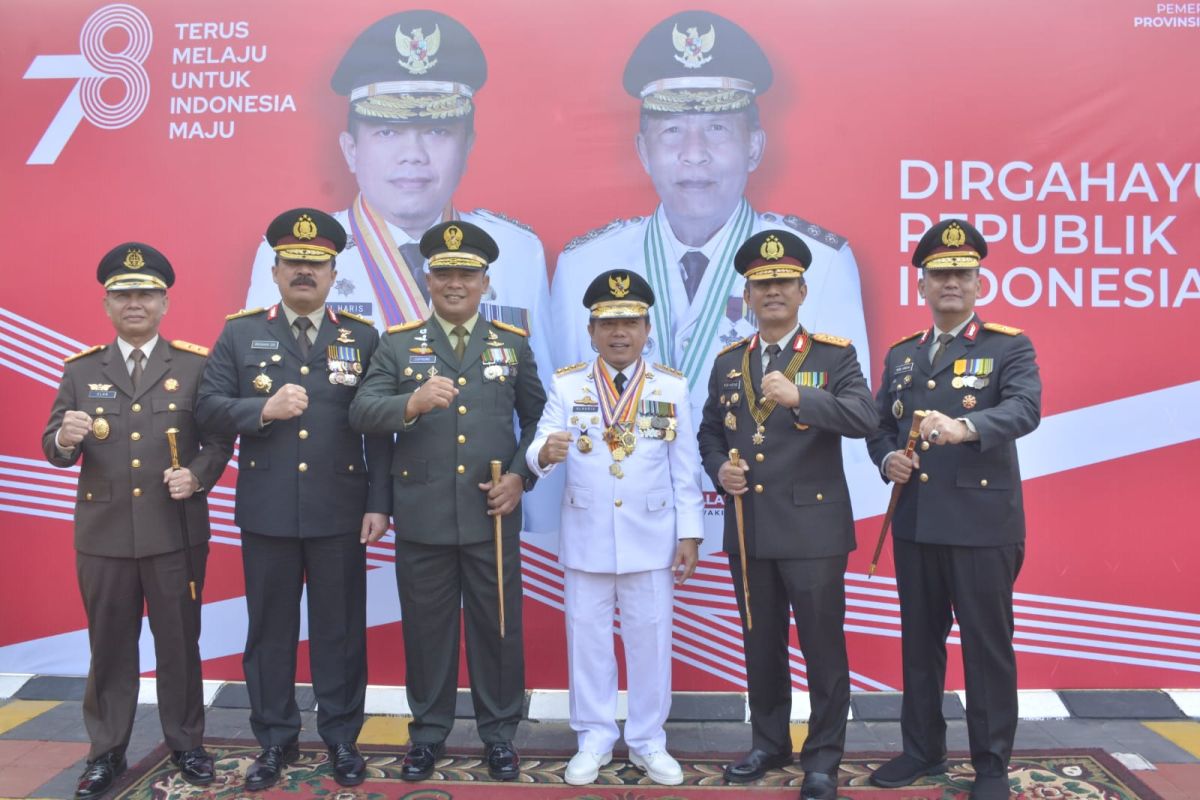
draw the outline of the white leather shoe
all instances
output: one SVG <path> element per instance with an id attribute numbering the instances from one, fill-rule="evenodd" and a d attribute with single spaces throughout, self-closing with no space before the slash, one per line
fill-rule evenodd
<path id="1" fill-rule="evenodd" d="M 612 751 L 600 754 L 580 749 L 570 760 L 563 775 L 567 784 L 578 786 L 590 784 L 597 779 L 600 768 L 612 762 Z"/>
<path id="2" fill-rule="evenodd" d="M 644 772 L 655 782 L 662 785 L 680 785 L 683 781 L 683 773 L 679 764 L 666 750 L 659 750 L 642 755 L 635 752 L 630 751 L 630 761 L 635 767 Z"/>

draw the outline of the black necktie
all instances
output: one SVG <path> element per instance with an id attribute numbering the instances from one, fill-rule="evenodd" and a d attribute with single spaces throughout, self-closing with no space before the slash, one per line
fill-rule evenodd
<path id="1" fill-rule="evenodd" d="M 766 352 L 768 355 L 768 359 L 767 364 L 764 370 L 764 374 L 771 371 L 776 368 L 776 360 L 781 350 L 780 344 L 771 344 L 766 347 Z"/>
<path id="2" fill-rule="evenodd" d="M 428 303 L 430 299 L 430 293 L 427 282 L 427 278 L 424 267 L 424 260 L 417 243 L 410 242 L 400 246 L 401 254 L 409 269 L 424 300 Z"/>
<path id="3" fill-rule="evenodd" d="M 701 251 L 689 251 L 682 256 L 681 261 L 684 272 L 684 285 L 689 302 L 693 301 L 709 259 Z"/>
<path id="4" fill-rule="evenodd" d="M 943 359 L 950 343 L 954 338 L 953 334 L 943 333 L 936 338 L 939 346 L 934 355 L 931 364 L 932 368 L 937 368 Z"/>
<path id="5" fill-rule="evenodd" d="M 623 392 L 627 382 L 627 378 L 625 374 L 619 371 L 614 378 L 614 383 L 619 397 Z"/>
<path id="6" fill-rule="evenodd" d="M 133 360 L 133 368 L 131 372 L 131 378 L 134 391 L 137 392 L 139 388 L 144 369 L 143 363 L 146 355 L 138 348 L 134 348 L 129 357 Z"/>
<path id="7" fill-rule="evenodd" d="M 293 324 L 297 331 L 297 341 L 301 354 L 303 360 L 307 360 L 309 355 L 311 344 L 308 335 L 308 331 L 312 326 L 312 322 L 307 316 L 301 316 L 296 318 Z"/>

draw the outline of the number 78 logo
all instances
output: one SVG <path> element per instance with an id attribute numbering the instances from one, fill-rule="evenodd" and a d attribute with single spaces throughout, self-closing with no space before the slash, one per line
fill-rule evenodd
<path id="1" fill-rule="evenodd" d="M 142 11 L 128 4 L 113 4 L 97 9 L 85 22 L 80 33 L 80 53 L 67 55 L 37 55 L 23 77 L 27 79 L 77 79 L 64 102 L 27 160 L 26 164 L 54 164 L 83 118 L 101 129 L 118 129 L 128 126 L 144 112 L 149 100 L 150 81 L 143 64 L 151 49 L 153 34 L 149 20 Z M 109 80 L 120 81 L 124 89 L 124 97 L 117 103 L 106 103 L 101 94 L 101 87 Z M 128 40 L 123 50 L 115 51 L 105 48 L 104 37 L 113 30 L 124 31 Z"/>

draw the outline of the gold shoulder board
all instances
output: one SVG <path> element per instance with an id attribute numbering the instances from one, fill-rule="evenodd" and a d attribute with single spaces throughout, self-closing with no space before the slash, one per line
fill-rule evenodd
<path id="1" fill-rule="evenodd" d="M 336 312 L 340 316 L 348 317 L 355 320 L 368 325 L 373 326 L 373 320 L 352 312 L 344 310 L 340 310 Z"/>
<path id="2" fill-rule="evenodd" d="M 902 337 L 891 344 L 889 347 L 894 347 L 910 340 L 925 333 L 927 329 L 920 329 L 915 332 Z"/>
<path id="3" fill-rule="evenodd" d="M 517 326 L 511 325 L 501 321 L 493 320 L 491 323 L 493 326 L 524 337 L 528 337 L 528 332 L 524 329 Z"/>
<path id="4" fill-rule="evenodd" d="M 104 350 L 107 345 L 96 345 L 66 357 L 64 360 L 64 364 L 94 353 Z"/>
<path id="5" fill-rule="evenodd" d="M 389 326 L 386 331 L 389 334 L 398 333 L 414 329 L 424 324 L 425 320 L 416 320 Z"/>
<path id="6" fill-rule="evenodd" d="M 172 340 L 169 345 L 176 349 L 188 352 L 205 357 L 209 355 L 209 349 L 205 347 L 181 340 Z"/>
<path id="7" fill-rule="evenodd" d="M 580 362 L 559 368 L 555 371 L 555 375 L 562 375 L 577 371 L 587 366 L 588 362 Z"/>
<path id="8" fill-rule="evenodd" d="M 264 312 L 267 310 L 262 307 L 251 309 L 243 309 L 235 313 L 226 316 L 227 321 Z"/>
<path id="9" fill-rule="evenodd" d="M 663 364 L 654 363 L 653 366 L 656 370 L 681 378 L 685 377 L 681 371 Z"/>
<path id="10" fill-rule="evenodd" d="M 843 337 L 822 333 L 813 333 L 811 338 L 815 341 L 840 347 L 847 347 L 852 343 L 850 339 Z"/>
<path id="11" fill-rule="evenodd" d="M 1022 329 L 1017 328 L 1001 324 L 987 322 L 983 327 L 988 330 L 1005 334 L 1011 336 L 1015 336 L 1022 333 Z"/>
<path id="12" fill-rule="evenodd" d="M 748 337 L 734 342 L 728 345 L 717 353 L 718 356 L 722 355 L 735 349 L 742 345 L 748 341 Z"/>

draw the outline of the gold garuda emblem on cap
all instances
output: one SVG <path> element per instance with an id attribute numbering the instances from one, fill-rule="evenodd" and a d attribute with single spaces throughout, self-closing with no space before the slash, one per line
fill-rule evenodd
<path id="1" fill-rule="evenodd" d="M 785 249 L 781 241 L 774 235 L 769 235 L 760 247 L 760 255 L 765 259 L 773 261 L 782 258 L 785 254 Z"/>
<path id="2" fill-rule="evenodd" d="M 461 229 L 457 226 L 451 225 L 445 229 L 443 236 L 444 241 L 448 249 L 452 251 L 457 251 L 461 246 L 463 239 L 463 234 Z"/>
<path id="3" fill-rule="evenodd" d="M 688 69 L 697 69 L 712 60 L 712 56 L 705 55 L 713 48 L 715 42 L 715 29 L 711 24 L 707 33 L 701 35 L 696 27 L 688 27 L 686 33 L 680 32 L 676 23 L 672 32 L 672 42 L 677 53 L 674 58 Z"/>
<path id="4" fill-rule="evenodd" d="M 396 30 L 395 39 L 397 51 L 402 58 L 398 60 L 399 65 L 413 75 L 422 75 L 437 64 L 437 59 L 433 58 L 440 46 L 440 29 L 436 24 L 434 31 L 426 36 L 421 28 L 414 28 L 411 34 L 405 34 L 399 25 Z"/>
<path id="5" fill-rule="evenodd" d="M 610 277 L 608 282 L 612 296 L 619 299 L 623 298 L 629 294 L 631 279 L 628 275 L 615 275 Z"/>
<path id="6" fill-rule="evenodd" d="M 145 266 L 145 260 L 139 248 L 130 248 L 127 252 L 123 264 L 128 269 L 136 270 Z"/>
<path id="7" fill-rule="evenodd" d="M 315 238 L 317 234 L 317 227 L 315 223 L 309 215 L 303 213 L 293 226 L 293 233 L 296 238 L 300 240 L 310 240 Z"/>
<path id="8" fill-rule="evenodd" d="M 951 247 L 958 247 L 962 245 L 966 242 L 966 233 L 957 223 L 953 223 L 942 232 L 941 240 L 944 246 Z"/>

